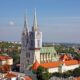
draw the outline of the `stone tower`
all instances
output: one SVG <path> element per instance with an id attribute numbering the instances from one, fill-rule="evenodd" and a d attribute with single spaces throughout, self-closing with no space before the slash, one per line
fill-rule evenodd
<path id="1" fill-rule="evenodd" d="M 22 44 L 21 49 L 20 62 L 20 72 L 24 72 L 26 68 L 27 69 L 37 60 L 39 63 L 40 61 L 40 50 L 42 47 L 42 33 L 39 29 L 37 21 L 36 10 L 35 11 L 33 23 L 32 30 L 30 31 L 29 32 L 27 23 L 26 19 L 26 15 L 24 18 L 24 28 L 22 34 Z"/>
<path id="2" fill-rule="evenodd" d="M 40 48 L 42 48 L 42 33 L 39 29 L 37 21 L 36 10 L 35 11 L 33 23 L 32 30 L 30 33 L 30 53 L 32 60 L 31 62 L 34 63 L 37 58 L 38 63 L 39 61 L 40 63 Z M 36 59 L 35 60 L 35 58 L 36 58 Z"/>
<path id="3" fill-rule="evenodd" d="M 25 66 L 26 63 L 26 59 L 27 61 L 26 56 L 27 52 L 28 54 L 28 49 L 29 41 L 28 43 L 29 39 L 29 33 L 27 21 L 26 16 L 25 14 L 24 19 L 24 27 L 22 32 L 21 43 L 21 48 L 20 61 L 20 72 L 24 72 L 24 71 L 26 67 L 26 64 Z"/>

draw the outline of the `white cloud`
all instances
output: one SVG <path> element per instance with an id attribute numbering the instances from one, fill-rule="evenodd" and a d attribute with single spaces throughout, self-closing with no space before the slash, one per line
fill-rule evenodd
<path id="1" fill-rule="evenodd" d="M 15 26 L 15 22 L 14 21 L 10 21 L 9 24 L 11 26 Z"/>

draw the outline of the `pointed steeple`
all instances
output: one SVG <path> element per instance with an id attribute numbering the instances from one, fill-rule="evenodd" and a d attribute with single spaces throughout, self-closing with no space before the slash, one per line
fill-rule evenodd
<path id="1" fill-rule="evenodd" d="M 32 30 L 35 31 L 39 30 L 38 29 L 38 26 L 36 13 L 36 8 L 35 11 L 34 17 Z"/>
<path id="2" fill-rule="evenodd" d="M 24 26 L 23 31 L 25 34 L 29 32 L 28 28 L 28 24 L 26 16 L 26 13 L 24 16 Z"/>

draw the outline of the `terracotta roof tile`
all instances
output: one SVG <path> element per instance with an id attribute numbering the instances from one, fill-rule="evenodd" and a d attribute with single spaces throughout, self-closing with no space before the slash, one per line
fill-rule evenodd
<path id="1" fill-rule="evenodd" d="M 13 59 L 11 57 L 7 56 L 1 56 L 0 54 L 0 59 L 2 62 L 2 60 Z"/>
<path id="2" fill-rule="evenodd" d="M 79 61 L 77 60 L 69 60 L 64 62 L 67 66 L 72 65 L 80 64 L 79 63 Z"/>
<path id="3" fill-rule="evenodd" d="M 33 65 L 32 68 L 33 70 L 37 70 L 37 69 L 40 65 L 37 60 L 36 61 Z"/>
<path id="4" fill-rule="evenodd" d="M 61 61 L 56 61 L 54 62 L 42 63 L 40 65 L 46 68 L 52 68 L 60 66 L 62 63 Z"/>
<path id="5" fill-rule="evenodd" d="M 32 80 L 32 78 L 28 76 L 26 76 L 25 75 L 24 80 Z"/>
<path id="6" fill-rule="evenodd" d="M 9 71 L 10 70 L 10 66 L 6 64 L 1 66 L 0 67 L 0 71 L 5 72 Z"/>
<path id="7" fill-rule="evenodd" d="M 70 60 L 71 60 L 71 57 L 69 55 L 65 54 L 64 53 L 61 57 L 60 55 L 60 60 L 65 60 L 63 61 Z"/>
<path id="8" fill-rule="evenodd" d="M 72 80 L 80 80 L 80 77 L 76 77 Z"/>
<path id="9" fill-rule="evenodd" d="M 17 77 L 17 75 L 13 73 L 8 73 L 4 76 L 7 78 Z"/>
<path id="10" fill-rule="evenodd" d="M 59 66 L 65 63 L 66 66 L 79 64 L 80 62 L 80 61 L 76 60 L 70 60 L 66 61 L 58 61 L 45 63 L 41 63 L 40 65 L 46 68 L 54 68 Z"/>

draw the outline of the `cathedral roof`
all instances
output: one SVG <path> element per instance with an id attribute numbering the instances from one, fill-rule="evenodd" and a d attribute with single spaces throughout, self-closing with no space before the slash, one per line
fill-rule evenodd
<path id="1" fill-rule="evenodd" d="M 54 47 L 43 47 L 40 49 L 40 53 L 56 53 L 56 51 Z"/>

